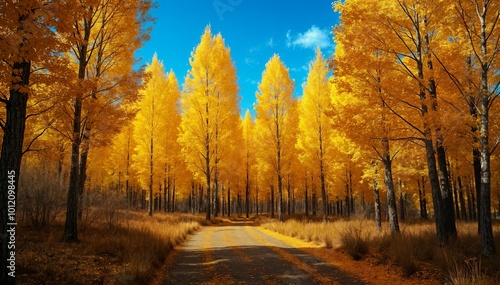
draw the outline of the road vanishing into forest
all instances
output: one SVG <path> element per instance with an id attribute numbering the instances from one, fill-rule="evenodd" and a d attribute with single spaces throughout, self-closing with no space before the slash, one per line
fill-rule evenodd
<path id="1" fill-rule="evenodd" d="M 297 248 L 292 246 L 276 237 L 267 233 L 251 221 L 235 221 L 216 225 L 203 227 L 202 229 L 191 236 L 171 257 L 165 273 L 163 284 L 297 284 L 365 284 L 341 271 L 333 265 L 324 262 Z"/>

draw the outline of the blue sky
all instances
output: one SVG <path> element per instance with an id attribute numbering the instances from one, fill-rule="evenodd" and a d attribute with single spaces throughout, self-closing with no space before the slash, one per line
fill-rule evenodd
<path id="1" fill-rule="evenodd" d="M 166 71 L 173 70 L 181 86 L 189 68 L 189 59 L 192 51 L 198 44 L 206 26 L 210 23 L 213 34 L 221 33 L 227 46 L 231 48 L 231 55 L 236 67 L 241 99 L 240 106 L 242 115 L 248 108 L 253 112 L 253 104 L 257 98 L 255 94 L 267 61 L 276 52 L 289 69 L 291 77 L 295 80 L 294 96 L 302 96 L 302 84 L 307 78 L 309 62 L 313 59 L 316 46 L 320 46 L 326 57 L 333 53 L 332 27 L 338 23 L 338 15 L 332 11 L 331 0 L 316 0 L 308 1 L 290 0 L 286 1 L 268 0 L 158 0 L 159 7 L 151 12 L 156 19 L 150 39 L 137 53 L 141 65 L 150 62 L 155 52 L 164 64 Z"/>

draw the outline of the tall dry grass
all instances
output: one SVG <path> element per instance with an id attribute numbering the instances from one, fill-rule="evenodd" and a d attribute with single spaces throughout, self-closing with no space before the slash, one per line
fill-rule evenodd
<path id="1" fill-rule="evenodd" d="M 477 223 L 457 223 L 458 239 L 452 240 L 446 247 L 438 247 L 437 242 L 435 225 L 431 223 L 400 224 L 401 231 L 398 235 L 390 233 L 388 224 L 384 223 L 382 231 L 377 231 L 374 222 L 366 219 L 354 219 L 349 221 L 343 220 L 328 222 L 317 222 L 290 220 L 281 223 L 273 220 L 265 220 L 261 221 L 263 227 L 282 234 L 322 244 L 327 248 L 334 247 L 342 249 L 355 260 L 361 259 L 366 255 L 373 257 L 380 263 L 391 263 L 398 266 L 402 276 L 409 276 L 425 268 L 436 268 L 451 284 L 482 284 L 488 280 L 500 281 L 500 255 L 480 260 L 481 246 L 480 237 L 477 235 Z M 495 243 L 500 245 L 500 225 L 495 223 L 494 228 Z"/>
<path id="2" fill-rule="evenodd" d="M 103 237 L 94 235 L 88 237 L 89 251 L 95 254 L 106 254 L 114 256 L 122 260 L 125 265 L 117 277 L 118 281 L 123 284 L 141 284 L 145 282 L 152 276 L 155 269 L 163 263 L 167 255 L 172 249 L 200 226 L 197 217 L 186 215 L 156 213 L 152 218 L 144 213 L 133 213 L 133 217 L 126 220 L 116 227 L 107 227 L 108 231 L 107 235 Z"/>
<path id="3" fill-rule="evenodd" d="M 56 221 L 53 227 L 47 229 L 46 233 L 40 232 L 20 233 L 19 256 L 19 269 L 25 273 L 24 284 L 36 284 L 40 282 L 50 284 L 88 284 L 92 283 L 135 284 L 148 284 L 171 250 L 191 233 L 199 228 L 204 217 L 200 215 L 154 213 L 152 218 L 145 213 L 122 210 L 118 210 L 113 216 L 112 220 L 106 218 L 96 219 L 94 223 L 85 225 L 85 230 L 79 232 L 80 243 L 68 244 L 60 242 L 64 225 L 63 220 Z M 99 263 L 102 268 L 96 268 Z"/>

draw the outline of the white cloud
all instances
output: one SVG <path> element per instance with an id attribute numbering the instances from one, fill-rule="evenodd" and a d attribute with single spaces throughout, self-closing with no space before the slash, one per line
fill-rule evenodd
<path id="1" fill-rule="evenodd" d="M 330 47 L 332 43 L 331 39 L 330 39 L 328 30 L 322 30 L 316 26 L 313 25 L 311 28 L 304 33 L 300 33 L 294 37 L 291 36 L 290 30 L 286 33 L 287 43 L 287 47 L 294 46 L 298 46 L 304 48 L 313 48 L 313 49 L 317 47 L 324 48 Z"/>
<path id="2" fill-rule="evenodd" d="M 247 82 L 253 85 L 257 85 L 260 83 L 258 81 L 250 79 L 246 79 L 245 82 Z"/>
<path id="3" fill-rule="evenodd" d="M 245 62 L 248 66 L 252 67 L 257 65 L 258 63 L 258 61 L 253 58 L 247 57 L 245 58 Z"/>
<path id="4" fill-rule="evenodd" d="M 275 46 L 276 44 L 275 45 L 274 41 L 272 37 L 266 42 L 266 46 L 271 47 L 271 48 Z"/>
<path id="5" fill-rule="evenodd" d="M 288 30 L 286 34 L 286 43 L 287 47 L 290 47 L 292 45 L 291 30 Z"/>

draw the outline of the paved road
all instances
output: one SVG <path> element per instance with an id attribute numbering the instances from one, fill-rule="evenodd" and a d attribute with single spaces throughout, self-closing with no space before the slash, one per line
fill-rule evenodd
<path id="1" fill-rule="evenodd" d="M 300 250 L 292 247 L 278 239 L 266 234 L 250 222 L 233 222 L 220 225 L 205 227 L 193 235 L 175 255 L 172 264 L 167 268 L 166 277 L 164 284 L 317 284 L 364 284 L 337 269 L 333 265 L 327 264 Z"/>

